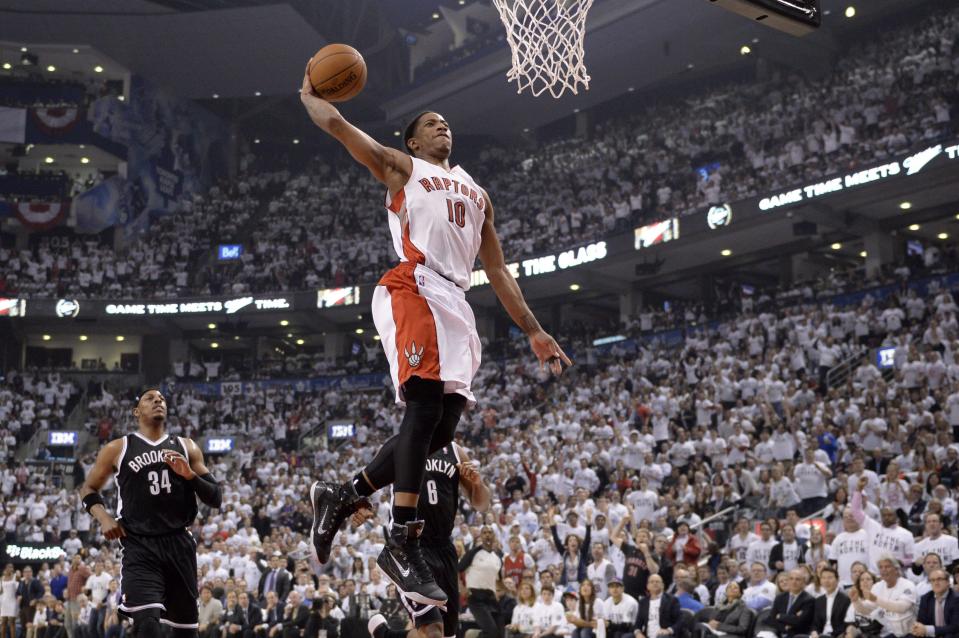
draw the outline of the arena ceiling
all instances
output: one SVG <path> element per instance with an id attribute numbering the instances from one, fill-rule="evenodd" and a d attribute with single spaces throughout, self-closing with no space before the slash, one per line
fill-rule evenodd
<path id="1" fill-rule="evenodd" d="M 855 20 L 845 20 L 840 13 L 853 0 L 823 0 L 830 14 L 822 31 L 802 39 L 791 38 L 724 11 L 703 0 L 598 0 L 590 15 L 585 55 L 592 79 L 590 91 L 558 100 L 518 95 L 504 77 L 510 59 L 505 45 L 432 81 L 409 87 L 409 54 L 401 34 L 435 27 L 434 11 L 458 11 L 459 0 L 51 0 L 0 0 L 0 40 L 23 44 L 89 46 L 181 96 L 202 100 L 221 115 L 274 128 L 298 125 L 304 118 L 289 117 L 300 108 L 295 96 L 307 57 L 329 41 L 353 42 L 370 63 L 370 84 L 362 97 L 343 107 L 356 121 L 369 125 L 395 126 L 424 107 L 440 110 L 454 118 L 459 132 L 509 135 L 572 115 L 574 109 L 585 109 L 633 90 L 640 91 L 676 77 L 707 80 L 720 70 L 736 67 L 748 68 L 752 61 L 739 55 L 740 46 L 747 44 L 764 57 L 813 74 L 827 70 L 848 30 L 869 28 L 899 12 L 932 2 L 903 3 L 899 0 L 868 0 Z M 258 103 L 252 99 L 258 91 L 264 98 Z M 210 97 L 215 93 L 222 97 L 216 104 Z M 485 0 L 464 0 L 468 3 L 489 3 Z"/>

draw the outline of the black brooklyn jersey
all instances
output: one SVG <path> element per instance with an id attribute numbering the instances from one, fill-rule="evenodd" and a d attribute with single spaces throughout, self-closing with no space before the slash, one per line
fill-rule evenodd
<path id="1" fill-rule="evenodd" d="M 116 478 L 118 497 L 116 516 L 126 531 L 139 535 L 162 535 L 184 530 L 193 524 L 198 512 L 196 496 L 192 486 L 169 467 L 162 459 L 163 452 L 169 450 L 175 451 L 189 458 L 185 443 L 182 438 L 166 435 L 157 442 L 152 442 L 137 432 L 124 437 Z"/>
<path id="2" fill-rule="evenodd" d="M 453 531 L 454 521 L 459 505 L 459 471 L 457 467 L 459 460 L 453 442 L 429 456 L 426 462 L 426 469 L 417 507 L 419 515 L 425 523 L 422 539 L 425 543 L 435 545 L 449 542 Z"/>

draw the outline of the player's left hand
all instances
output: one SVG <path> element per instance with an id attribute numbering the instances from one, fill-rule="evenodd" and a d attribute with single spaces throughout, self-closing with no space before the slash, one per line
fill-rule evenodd
<path id="1" fill-rule="evenodd" d="M 171 469 L 177 474 L 187 480 L 191 480 L 196 476 L 185 456 L 177 452 L 168 449 L 164 454 L 164 460 Z"/>
<path id="2" fill-rule="evenodd" d="M 360 504 L 350 518 L 351 525 L 354 527 L 358 527 L 367 521 L 375 518 L 375 513 L 368 500 Z"/>
<path id="3" fill-rule="evenodd" d="M 532 350 L 538 359 L 542 370 L 548 365 L 550 370 L 553 374 L 559 376 L 562 372 L 564 363 L 567 367 L 572 365 L 572 362 L 555 340 L 555 339 L 543 330 L 540 330 L 529 337 Z"/>
<path id="4" fill-rule="evenodd" d="M 457 466 L 461 476 L 464 480 L 470 483 L 477 482 L 480 478 L 478 470 L 478 463 L 471 460 L 466 462 L 460 463 Z"/>

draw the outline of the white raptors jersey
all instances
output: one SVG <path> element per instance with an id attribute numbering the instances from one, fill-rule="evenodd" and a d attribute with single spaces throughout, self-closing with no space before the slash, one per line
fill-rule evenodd
<path id="1" fill-rule="evenodd" d="M 454 283 L 463 290 L 469 289 L 471 272 L 480 247 L 482 226 L 484 222 L 486 202 L 480 189 L 469 175 L 458 165 L 447 171 L 441 167 L 417 158 L 412 158 L 412 171 L 408 183 L 390 199 L 388 193 L 386 205 L 389 211 L 389 224 L 395 251 L 401 260 L 422 264 Z"/>

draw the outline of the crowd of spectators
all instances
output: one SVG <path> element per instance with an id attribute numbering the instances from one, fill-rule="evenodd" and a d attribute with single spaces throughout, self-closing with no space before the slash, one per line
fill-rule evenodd
<path id="1" fill-rule="evenodd" d="M 840 307 L 816 299 L 776 308 L 749 308 L 712 328 L 688 329 L 679 343 L 633 340 L 599 350 L 580 337 L 584 354 L 562 378 L 550 378 L 533 365 L 522 341 L 490 345 L 504 357 L 484 364 L 474 386 L 480 405 L 466 416 L 458 431 L 495 495 L 491 512 L 474 513 L 463 499 L 453 535 L 467 584 L 476 590 L 490 561 L 471 560 L 482 550 L 502 559 L 493 599 L 468 595 L 463 627 L 479 626 L 484 635 L 569 635 L 602 619 L 608 634 L 647 633 L 657 604 L 660 627 L 682 632 L 713 621 L 726 632 L 744 636 L 749 623 L 782 636 L 786 608 L 831 591 L 838 584 L 852 598 L 849 622 L 896 635 L 892 622 L 916 621 L 918 595 L 938 586 L 937 560 L 948 568 L 959 556 L 953 533 L 957 524 L 959 396 L 959 329 L 953 292 L 933 282 L 921 296 L 908 286 L 885 299 L 866 295 L 858 306 Z M 379 610 L 398 628 L 407 621 L 401 604 L 375 565 L 390 495 L 377 497 L 378 521 L 340 534 L 328 565 L 313 564 L 306 539 L 312 514 L 304 495 L 311 480 L 348 478 L 398 426 L 399 414 L 387 389 L 367 393 L 249 385 L 239 393 L 209 398 L 190 386 L 169 388 L 169 432 L 198 438 L 212 432 L 235 435 L 238 444 L 232 454 L 207 459 L 226 490 L 220 511 L 203 510 L 193 532 L 200 541 L 201 629 L 208 638 L 243 632 L 314 638 L 322 631 L 364 636 L 366 618 Z M 20 628 L 47 622 L 46 631 L 96 635 L 124 631 L 115 613 L 118 548 L 104 541 L 72 493 L 38 481 L 36 466 L 7 464 L 1 476 L 3 524 L 8 539 L 63 544 L 65 560 L 40 567 L 34 587 L 22 569 L 17 587 L 40 589 L 20 599 Z M 127 430 L 133 395 L 106 391 L 91 397 L 90 413 L 115 419 L 106 440 Z M 356 423 L 356 438 L 339 447 L 325 441 L 322 425 L 336 418 Z M 881 372 L 860 348 L 883 345 L 895 347 L 893 374 Z M 824 372 L 844 358 L 863 355 L 842 383 L 824 386 Z M 86 572 L 111 575 L 104 586 L 53 584 Z M 887 607 L 884 586 L 912 592 L 912 604 Z"/>
<path id="2" fill-rule="evenodd" d="M 498 205 L 498 228 L 507 258 L 512 260 L 591 241 L 648 221 L 693 212 L 705 206 L 735 200 L 882 161 L 954 133 L 957 106 L 959 11 L 953 9 L 885 34 L 881 43 L 871 39 L 852 45 L 828 75 L 814 80 L 780 69 L 761 80 L 698 90 L 686 99 L 657 101 L 631 113 L 601 122 L 587 142 L 574 138 L 543 142 L 533 147 L 488 147 L 473 158 L 461 158 Z M 382 215 L 383 188 L 360 167 L 341 158 L 319 158 L 291 172 L 245 158 L 237 182 L 214 187 L 208 195 L 183 204 L 180 213 L 155 223 L 150 232 L 118 252 L 97 244 L 81 243 L 66 255 L 40 247 L 19 253 L 5 249 L 0 256 L 8 264 L 0 290 L 27 296 L 134 297 L 294 290 L 374 282 L 396 260 Z M 212 256 L 213 241 L 245 243 L 243 258 L 231 265 L 217 263 Z"/>

